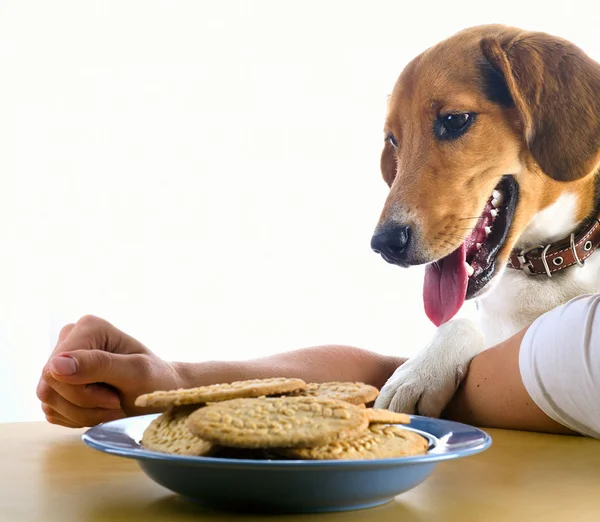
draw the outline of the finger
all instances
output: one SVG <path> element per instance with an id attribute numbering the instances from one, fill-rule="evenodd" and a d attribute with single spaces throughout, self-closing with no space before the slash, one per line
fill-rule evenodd
<path id="1" fill-rule="evenodd" d="M 50 386 L 41 378 L 37 386 L 36 391 L 36 395 L 42 403 L 46 403 L 48 399 L 53 392 Z"/>
<path id="2" fill-rule="evenodd" d="M 58 394 L 53 393 L 46 405 L 50 407 L 56 412 L 70 422 L 82 427 L 94 426 L 101 423 L 119 419 L 126 417 L 122 409 L 119 410 L 99 408 L 81 408 L 69 402 Z"/>
<path id="3" fill-rule="evenodd" d="M 83 427 L 77 425 L 57 412 L 53 408 L 46 404 L 42 404 L 42 410 L 44 413 L 47 421 L 52 424 L 62 425 L 63 426 L 72 428 Z"/>
<path id="4" fill-rule="evenodd" d="M 75 327 L 75 323 L 71 323 L 64 326 L 59 333 L 57 345 L 65 341 L 68 336 Z"/>
<path id="5" fill-rule="evenodd" d="M 99 350 L 80 350 L 66 354 L 60 354 L 52 358 L 48 364 L 49 371 L 54 379 L 61 382 L 71 384 L 81 384 L 104 383 L 111 385 L 119 389 L 131 387 L 132 383 L 142 381 L 152 374 L 151 362 L 146 356 L 134 354 L 126 355 L 110 353 Z"/>
<path id="6" fill-rule="evenodd" d="M 57 345 L 52 355 L 80 350 L 99 350 L 116 353 L 147 353 L 148 349 L 140 343 L 128 335 L 118 329 L 106 320 L 90 315 L 81 317 L 71 329 L 69 324 L 64 328 L 66 335 Z"/>
<path id="7" fill-rule="evenodd" d="M 91 316 L 84 316 L 74 324 L 67 324 L 61 329 L 55 349 L 53 350 L 52 355 L 82 349 L 97 349 L 104 350 L 106 343 L 106 331 L 111 325 L 101 319 Z"/>
<path id="8" fill-rule="evenodd" d="M 59 333 L 57 342 L 55 347 L 51 355 L 54 355 L 63 351 L 64 345 L 72 331 L 73 331 L 76 325 L 71 323 L 64 326 Z"/>
<path id="9" fill-rule="evenodd" d="M 83 427 L 72 422 L 57 412 L 49 406 L 43 403 L 42 408 L 46 419 L 49 423 L 66 427 L 71 428 L 79 428 Z"/>
<path id="10" fill-rule="evenodd" d="M 77 385 L 64 383 L 55 379 L 49 371 L 43 373 L 43 381 L 58 394 L 76 406 L 83 408 L 94 408 L 117 409 L 121 409 L 121 401 L 117 392 L 106 387 L 100 384 L 91 384 Z"/>
<path id="11" fill-rule="evenodd" d="M 85 426 L 75 424 L 70 422 L 66 419 L 58 414 L 55 413 L 54 415 L 46 415 L 46 420 L 48 423 L 69 428 L 75 429 L 79 428 L 83 428 Z"/>

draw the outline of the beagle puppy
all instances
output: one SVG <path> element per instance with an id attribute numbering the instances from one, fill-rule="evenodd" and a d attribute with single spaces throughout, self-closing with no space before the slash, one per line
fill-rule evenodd
<path id="1" fill-rule="evenodd" d="M 473 356 L 513 335 L 546 312 L 579 295 L 598 292 L 600 228 L 600 194 L 598 178 L 600 163 L 600 66 L 571 42 L 547 34 L 498 25 L 471 27 L 426 50 L 405 66 L 389 97 L 380 170 L 390 190 L 371 241 L 372 248 L 388 262 L 403 267 L 426 264 L 423 296 L 425 313 L 438 328 L 431 342 L 397 370 L 382 390 L 375 406 L 435 417 L 440 415 L 459 385 Z M 468 298 L 477 300 L 477 322 L 454 317 Z"/>

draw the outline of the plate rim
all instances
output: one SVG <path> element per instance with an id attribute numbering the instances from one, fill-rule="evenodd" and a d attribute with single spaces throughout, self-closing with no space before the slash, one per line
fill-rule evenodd
<path id="1" fill-rule="evenodd" d="M 424 455 L 378 459 L 310 460 L 301 459 L 281 460 L 256 460 L 236 458 L 228 458 L 167 454 L 146 449 L 139 446 L 132 448 L 124 448 L 98 440 L 94 435 L 105 430 L 106 426 L 130 422 L 134 419 L 139 423 L 141 418 L 147 418 L 149 422 L 161 414 L 148 414 L 106 422 L 90 428 L 81 436 L 82 441 L 89 447 L 95 450 L 112 455 L 142 461 L 158 461 L 166 463 L 176 463 L 207 467 L 217 467 L 242 466 L 250 468 L 296 468 L 300 467 L 309 469 L 313 468 L 332 467 L 340 468 L 349 467 L 394 467 L 415 464 L 427 464 L 471 456 L 486 450 L 492 445 L 492 437 L 485 431 L 474 426 L 444 419 L 438 419 L 416 415 L 408 415 L 413 420 L 425 420 L 436 424 L 453 425 L 480 435 L 482 439 L 477 444 L 436 453 L 435 449 L 431 452 Z M 398 426 L 421 433 L 439 442 L 440 437 L 418 428 L 407 425 Z"/>

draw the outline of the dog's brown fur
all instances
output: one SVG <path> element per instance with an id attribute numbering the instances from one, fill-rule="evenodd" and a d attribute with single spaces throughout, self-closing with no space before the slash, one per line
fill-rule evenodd
<path id="1" fill-rule="evenodd" d="M 600 164 L 600 66 L 571 43 L 553 36 L 493 24 L 468 29 L 425 51 L 404 69 L 390 96 L 384 132 L 396 137 L 397 150 L 386 140 L 381 158 L 382 176 L 391 189 L 378 224 L 401 222 L 414 230 L 410 264 L 424 263 L 440 259 L 454 250 L 466 238 L 494 188 L 505 174 L 514 174 L 519 184 L 519 202 L 508 238 L 497 257 L 503 266 L 522 233 L 535 214 L 555 201 L 564 191 L 578 195 L 577 220 L 581 221 L 595 212 L 595 172 Z M 471 128 L 458 141 L 437 141 L 432 130 L 435 119 L 445 112 L 475 112 L 477 116 Z"/>

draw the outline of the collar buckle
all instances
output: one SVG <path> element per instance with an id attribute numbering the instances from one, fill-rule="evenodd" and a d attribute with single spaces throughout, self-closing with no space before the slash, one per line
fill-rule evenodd
<path id="1" fill-rule="evenodd" d="M 533 268 L 532 262 L 526 258 L 527 254 L 533 251 L 544 247 L 543 245 L 539 245 L 526 249 L 522 249 L 516 256 L 519 262 L 519 269 L 523 270 L 527 275 L 534 275 L 531 269 Z"/>

